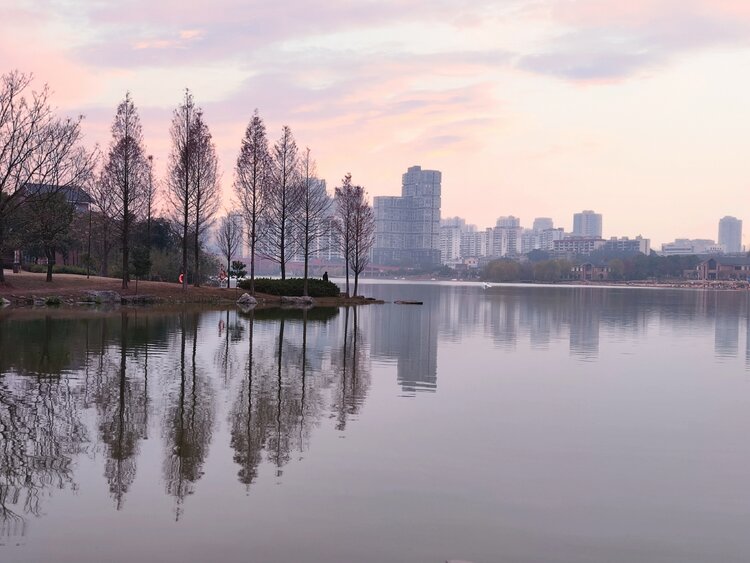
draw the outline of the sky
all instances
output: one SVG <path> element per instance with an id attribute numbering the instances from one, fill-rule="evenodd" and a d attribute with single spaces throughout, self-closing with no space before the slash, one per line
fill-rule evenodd
<path id="1" fill-rule="evenodd" d="M 460 216 L 481 227 L 494 225 L 498 216 L 515 215 L 529 228 L 535 216 L 552 216 L 556 225 L 571 230 L 573 213 L 588 208 L 603 214 L 604 237 L 646 235 L 654 246 L 678 237 L 718 238 L 718 219 L 727 214 L 750 220 L 747 210 L 750 124 L 750 3 L 746 0 L 453 0 L 214 0 L 206 3 L 171 0 L 0 0 L 0 73 L 16 69 L 34 74 L 38 87 L 47 82 L 60 113 L 85 116 L 86 143 L 107 146 L 116 105 L 129 90 L 141 114 L 146 144 L 160 174 L 165 169 L 169 147 L 169 122 L 186 86 L 192 90 L 212 131 L 220 157 L 225 204 L 230 205 L 233 170 L 242 134 L 255 107 L 265 119 L 272 141 L 280 136 L 282 125 L 290 125 L 300 147 L 310 147 L 320 175 L 332 189 L 347 172 L 373 196 L 400 194 L 401 174 L 412 164 L 442 171 L 442 216 Z M 750 243 L 750 224 L 742 241 Z"/>

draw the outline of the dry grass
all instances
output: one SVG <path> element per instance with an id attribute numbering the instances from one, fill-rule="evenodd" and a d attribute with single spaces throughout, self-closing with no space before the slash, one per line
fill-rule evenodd
<path id="1" fill-rule="evenodd" d="M 51 282 L 46 282 L 46 274 L 25 272 L 15 274 L 5 269 L 6 284 L 0 284 L 0 296 L 8 299 L 22 301 L 32 297 L 58 296 L 65 300 L 77 301 L 89 290 L 109 290 L 116 291 L 122 295 L 136 295 L 136 280 L 131 281 L 128 289 L 123 290 L 119 279 L 92 276 L 88 279 L 84 276 L 72 274 L 54 274 Z M 244 291 L 239 289 L 188 286 L 187 290 L 183 290 L 181 285 L 175 283 L 138 281 L 138 294 L 155 296 L 168 303 L 234 303 Z M 314 299 L 317 306 L 361 305 L 375 303 L 361 298 L 328 297 Z M 257 294 L 258 298 L 268 304 L 280 303 L 281 297 L 273 295 Z"/>
<path id="2" fill-rule="evenodd" d="M 45 282 L 46 274 L 25 272 L 15 274 L 5 269 L 6 284 L 0 286 L 0 296 L 8 298 L 25 298 L 33 296 L 43 297 L 52 295 L 74 299 L 81 296 L 88 290 L 112 290 L 124 295 L 134 295 L 136 291 L 136 280 L 131 281 L 128 289 L 123 290 L 119 279 L 92 276 L 88 279 L 84 276 L 71 274 L 54 274 L 51 282 Z M 183 290 L 181 285 L 175 283 L 138 281 L 138 294 L 152 295 L 167 301 L 182 302 L 196 302 L 235 301 L 243 291 L 234 289 L 188 286 L 187 290 Z"/>

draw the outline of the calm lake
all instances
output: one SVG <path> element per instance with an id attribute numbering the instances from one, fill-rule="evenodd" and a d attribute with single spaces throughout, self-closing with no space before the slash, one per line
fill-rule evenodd
<path id="1" fill-rule="evenodd" d="M 228 311 L 205 309 L 98 311 L 13 310 L 0 312 L 0 562 L 78 562 L 441 563 L 450 558 L 482 563 L 746 563 L 750 556 L 750 301 L 745 293 L 615 288 L 502 286 L 484 290 L 476 284 L 366 283 L 366 293 L 383 299 L 423 299 L 424 306 L 387 304 L 343 309 Z"/>

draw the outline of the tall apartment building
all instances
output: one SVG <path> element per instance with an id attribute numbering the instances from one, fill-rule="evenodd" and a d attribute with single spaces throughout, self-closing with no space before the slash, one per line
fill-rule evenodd
<path id="1" fill-rule="evenodd" d="M 387 265 L 403 265 L 428 267 L 440 264 L 440 218 L 441 196 L 441 172 L 433 170 L 424 170 L 419 166 L 411 166 L 402 177 L 402 196 L 383 196 L 374 198 L 374 209 L 376 225 L 375 241 L 372 260 L 374 264 Z"/>
<path id="2" fill-rule="evenodd" d="M 492 228 L 481 230 L 464 231 L 461 236 L 460 251 L 460 256 L 465 259 L 468 258 L 482 258 L 487 256 L 491 253 L 489 249 L 491 240 Z"/>
<path id="3" fill-rule="evenodd" d="M 539 218 L 535 218 L 533 222 L 532 230 L 538 233 L 543 231 L 553 229 L 554 225 L 552 218 L 541 217 Z"/>
<path id="4" fill-rule="evenodd" d="M 522 247 L 521 248 L 523 228 L 520 225 L 520 219 L 513 216 L 501 217 L 497 220 L 496 225 L 492 232 L 490 246 L 490 256 L 499 257 L 515 256 L 521 253 Z"/>
<path id="5" fill-rule="evenodd" d="M 732 216 L 724 216 L 719 222 L 719 226 L 718 241 L 719 245 L 723 245 L 726 253 L 742 253 L 742 221 Z"/>
<path id="6" fill-rule="evenodd" d="M 554 250 L 555 241 L 561 240 L 565 237 L 564 228 L 552 228 L 550 229 L 546 229 L 539 233 L 539 249 L 543 251 L 550 252 Z"/>
<path id="7" fill-rule="evenodd" d="M 602 238 L 602 215 L 590 210 L 586 210 L 574 214 L 572 235 L 575 237 L 583 237 Z"/>
<path id="8" fill-rule="evenodd" d="M 450 224 L 441 224 L 440 229 L 440 252 L 442 264 L 448 264 L 457 263 L 461 257 L 461 243 L 463 230 L 460 225 Z"/>

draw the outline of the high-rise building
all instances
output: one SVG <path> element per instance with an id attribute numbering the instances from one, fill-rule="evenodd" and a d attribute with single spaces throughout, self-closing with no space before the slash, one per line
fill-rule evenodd
<path id="1" fill-rule="evenodd" d="M 433 170 L 422 170 L 420 166 L 411 166 L 402 177 L 402 196 L 374 197 L 374 208 L 376 227 L 375 241 L 372 260 L 374 264 L 387 265 L 403 265 L 428 267 L 440 264 L 440 219 L 441 197 L 441 172 Z"/>
<path id="2" fill-rule="evenodd" d="M 544 217 L 534 218 L 532 230 L 537 233 L 547 230 L 553 229 L 554 227 L 553 219 Z"/>
<path id="3" fill-rule="evenodd" d="M 489 255 L 489 248 L 492 230 L 488 228 L 484 230 L 467 230 L 462 233 L 460 247 L 460 254 L 462 258 L 482 258 Z"/>
<path id="4" fill-rule="evenodd" d="M 574 213 L 573 230 L 572 235 L 575 237 L 585 237 L 602 238 L 602 215 L 590 210 L 585 210 L 580 213 Z"/>
<path id="5" fill-rule="evenodd" d="M 719 228 L 718 241 L 719 245 L 723 245 L 726 253 L 738 253 L 742 252 L 742 221 L 732 216 L 724 216 L 719 222 Z"/>
<path id="6" fill-rule="evenodd" d="M 468 228 L 464 219 L 459 217 L 451 217 L 440 220 L 440 241 L 441 263 L 444 264 L 454 265 L 460 262 L 461 254 L 461 243 L 462 235 Z"/>
<path id="7" fill-rule="evenodd" d="M 507 216 L 499 217 L 496 222 L 496 227 L 505 227 L 509 228 L 516 227 L 520 227 L 520 219 L 516 217 L 511 215 L 512 216 Z"/>
<path id="8" fill-rule="evenodd" d="M 519 226 L 503 226 L 497 225 L 492 231 L 490 242 L 490 256 L 497 257 L 510 257 L 518 255 L 522 250 L 521 246 L 523 229 Z"/>

